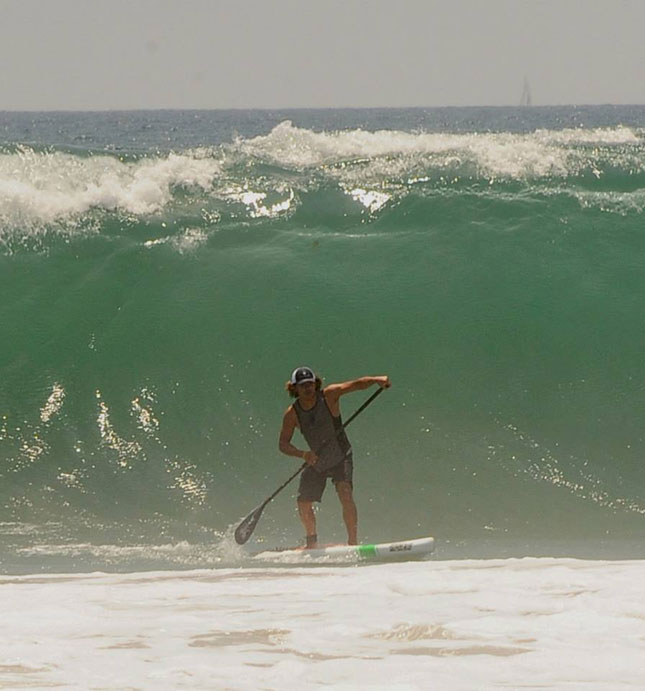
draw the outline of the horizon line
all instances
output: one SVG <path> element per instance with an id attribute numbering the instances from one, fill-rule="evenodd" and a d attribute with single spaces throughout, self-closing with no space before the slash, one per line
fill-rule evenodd
<path id="1" fill-rule="evenodd" d="M 266 106 L 202 107 L 119 107 L 109 108 L 105 107 L 89 108 L 0 108 L 0 113 L 98 113 L 121 112 L 211 112 L 262 111 L 269 112 L 286 111 L 377 110 L 430 110 L 453 109 L 510 109 L 525 110 L 549 108 L 634 107 L 645 107 L 645 103 L 572 103 L 568 104 L 543 104 L 521 105 L 517 104 L 497 105 L 439 105 L 375 106 Z"/>

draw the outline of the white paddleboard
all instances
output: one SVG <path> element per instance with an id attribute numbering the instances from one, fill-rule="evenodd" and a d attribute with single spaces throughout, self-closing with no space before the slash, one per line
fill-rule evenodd
<path id="1" fill-rule="evenodd" d="M 407 560 L 421 559 L 433 552 L 435 544 L 434 537 L 420 538 L 387 543 L 352 545 L 334 545 L 322 546 L 313 549 L 299 548 L 276 549 L 257 552 L 252 555 L 255 559 L 269 561 L 308 561 L 321 559 L 325 561 L 359 561 L 368 560 L 372 561 Z"/>

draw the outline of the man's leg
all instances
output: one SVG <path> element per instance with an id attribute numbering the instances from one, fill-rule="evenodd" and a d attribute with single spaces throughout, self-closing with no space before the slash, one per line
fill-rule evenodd
<path id="1" fill-rule="evenodd" d="M 298 500 L 297 504 L 298 508 L 299 516 L 305 530 L 307 548 L 313 548 L 317 547 L 316 523 L 315 514 L 313 508 L 313 502 L 310 501 Z"/>
<path id="2" fill-rule="evenodd" d="M 357 524 L 358 520 L 357 509 L 353 497 L 352 485 L 348 481 L 336 482 L 336 490 L 340 500 L 342 508 L 343 518 L 347 531 L 349 545 L 353 545 L 357 544 Z"/>
<path id="3" fill-rule="evenodd" d="M 299 516 L 305 530 L 307 548 L 317 548 L 316 522 L 313 504 L 316 501 L 320 501 L 325 488 L 326 478 L 315 470 L 310 465 L 301 473 L 297 503 Z"/>

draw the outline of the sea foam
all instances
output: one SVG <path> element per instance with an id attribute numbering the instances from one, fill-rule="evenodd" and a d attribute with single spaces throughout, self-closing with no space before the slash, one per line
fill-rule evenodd
<path id="1" fill-rule="evenodd" d="M 172 190 L 179 187 L 208 189 L 220 170 L 219 162 L 212 158 L 203 158 L 193 155 L 171 154 L 164 158 L 146 158 L 131 162 L 107 155 L 83 156 L 60 152 L 39 152 L 22 146 L 17 152 L 0 154 L 0 222 L 3 226 L 34 222 L 54 223 L 63 219 L 80 215 L 91 209 L 117 210 L 136 215 L 143 215 L 158 212 L 166 206 L 172 197 Z"/>
<path id="2" fill-rule="evenodd" d="M 372 213 L 381 210 L 389 199 L 399 199 L 423 185 L 430 188 L 465 180 L 492 183 L 499 181 L 550 182 L 588 174 L 598 178 L 617 170 L 632 176 L 645 172 L 645 155 L 642 132 L 628 127 L 551 130 L 539 130 L 529 133 L 430 133 L 387 130 L 369 131 L 359 129 L 319 132 L 282 122 L 266 135 L 236 139 L 232 143 L 130 160 L 112 155 L 79 155 L 58 151 L 39 151 L 23 146 L 0 154 L 0 233 L 17 228 L 39 228 L 54 224 L 67 224 L 67 228 L 94 209 L 141 217 L 163 213 L 171 206 L 201 204 L 202 216 L 217 224 L 221 217 L 217 204 L 241 206 L 248 218 L 272 218 L 291 213 L 298 207 L 300 195 L 331 185 Z"/>
<path id="3" fill-rule="evenodd" d="M 0 602 L 7 628 L 0 663 L 0 678 L 5 686 L 63 686 L 68 689 L 105 688 L 224 688 L 245 691 L 260 688 L 284 691 L 307 688 L 422 690 L 430 686 L 449 691 L 473 689 L 538 687 L 542 689 L 642 689 L 645 681 L 642 662 L 645 614 L 640 586 L 645 576 L 643 562 L 590 562 L 562 559 L 505 560 L 409 563 L 350 568 L 298 568 L 42 576 L 0 577 Z"/>

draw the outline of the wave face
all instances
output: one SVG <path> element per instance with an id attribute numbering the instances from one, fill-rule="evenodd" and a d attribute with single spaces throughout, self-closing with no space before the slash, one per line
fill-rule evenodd
<path id="1" fill-rule="evenodd" d="M 352 424 L 356 490 L 364 539 L 385 540 L 430 533 L 442 540 L 444 554 L 472 556 L 474 549 L 535 554 L 539 544 L 559 544 L 562 553 L 581 554 L 581 544 L 641 544 L 645 529 L 645 477 L 643 444 L 645 305 L 645 107 L 572 109 L 448 109 L 428 111 L 338 111 L 67 114 L 0 114 L 0 377 L 0 536 L 6 570 L 28 564 L 74 564 L 80 545 L 110 545 L 92 565 L 119 567 L 119 546 L 148 545 L 159 555 L 166 544 L 210 544 L 270 494 L 296 466 L 277 451 L 277 435 L 288 400 L 282 386 L 293 366 L 308 363 L 329 382 L 386 372 L 394 386 Z M 285 490 L 265 512 L 256 537 L 280 544 L 301 539 L 291 490 Z M 331 540 L 344 538 L 335 496 L 329 488 L 319 515 L 320 533 Z M 368 394 L 357 393 L 342 400 L 346 417 Z"/>

